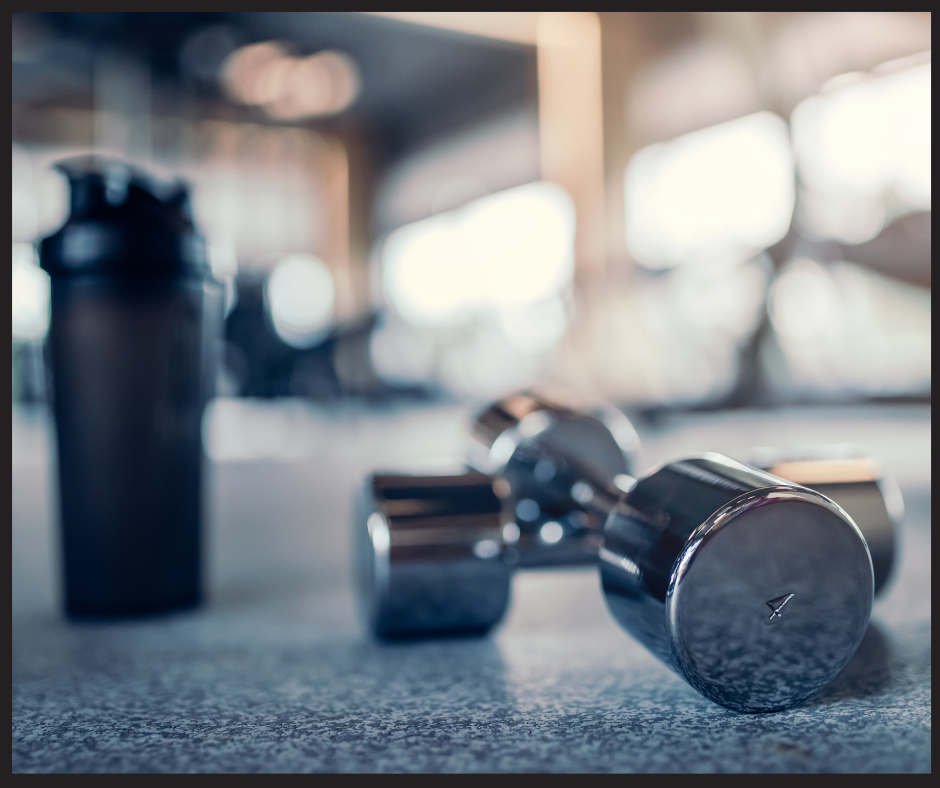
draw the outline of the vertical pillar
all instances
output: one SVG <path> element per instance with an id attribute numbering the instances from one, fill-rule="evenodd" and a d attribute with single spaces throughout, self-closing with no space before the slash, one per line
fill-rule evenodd
<path id="1" fill-rule="evenodd" d="M 537 19 L 537 42 L 541 160 L 543 178 L 563 186 L 574 200 L 576 214 L 576 277 L 581 284 L 603 278 L 606 266 L 605 242 L 603 109 L 601 75 L 601 26 L 594 12 L 543 12 Z"/>

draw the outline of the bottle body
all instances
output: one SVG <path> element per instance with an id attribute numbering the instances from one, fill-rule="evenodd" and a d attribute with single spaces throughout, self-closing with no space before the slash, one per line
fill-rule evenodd
<path id="1" fill-rule="evenodd" d="M 66 612 L 73 616 L 137 615 L 198 604 L 202 591 L 203 457 L 200 420 L 215 376 L 215 351 L 221 326 L 222 288 L 210 278 L 199 276 L 119 277 L 97 274 L 52 276 L 52 305 L 48 345 L 52 386 L 52 402 L 57 434 L 60 518 Z"/>

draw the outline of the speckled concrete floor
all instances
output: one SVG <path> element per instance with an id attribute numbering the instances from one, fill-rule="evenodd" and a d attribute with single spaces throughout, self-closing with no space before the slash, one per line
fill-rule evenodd
<path id="1" fill-rule="evenodd" d="M 378 645 L 357 629 L 347 575 L 349 494 L 354 472 L 373 465 L 391 466 L 414 457 L 459 452 L 463 409 L 325 413 L 289 403 L 279 409 L 240 412 L 226 430 L 286 417 L 293 426 L 290 450 L 241 448 L 214 465 L 210 541 L 211 601 L 198 612 L 116 624 L 68 624 L 57 613 L 45 426 L 41 419 L 13 416 L 13 770 L 40 772 L 174 771 L 279 772 L 348 771 L 924 772 L 930 769 L 930 414 L 927 408 L 862 408 L 688 416 L 644 428 L 647 463 L 703 448 L 731 452 L 740 446 L 850 440 L 870 445 L 899 478 L 908 509 L 898 574 L 880 602 L 859 652 L 840 677 L 813 700 L 786 712 L 754 716 L 735 714 L 702 698 L 611 623 L 593 569 L 517 574 L 510 613 L 491 637 Z"/>

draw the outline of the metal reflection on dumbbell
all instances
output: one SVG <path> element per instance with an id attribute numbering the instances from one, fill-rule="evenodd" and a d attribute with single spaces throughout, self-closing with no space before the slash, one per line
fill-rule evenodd
<path id="1" fill-rule="evenodd" d="M 507 535 L 518 539 L 508 557 L 522 566 L 542 566 L 594 562 L 600 545 L 603 519 L 594 512 L 584 510 L 570 495 L 571 480 L 583 474 L 604 484 L 613 484 L 616 478 L 633 472 L 633 456 L 639 445 L 638 436 L 629 420 L 619 411 L 603 402 L 589 400 L 569 401 L 557 393 L 523 391 L 494 402 L 479 414 L 472 425 L 468 465 L 505 480 L 511 493 L 514 520 L 507 528 Z"/>
<path id="2" fill-rule="evenodd" d="M 478 475 L 469 484 L 485 485 L 497 500 L 512 489 L 516 519 L 524 523 L 553 508 L 568 515 L 579 508 L 590 524 L 568 536 L 568 543 L 580 541 L 579 560 L 591 560 L 601 522 L 604 542 L 600 550 L 602 583 L 609 608 L 620 624 L 709 698 L 734 709 L 751 712 L 779 710 L 808 698 L 831 680 L 854 653 L 868 624 L 874 587 L 872 562 L 863 536 L 844 510 L 820 493 L 715 454 L 663 465 L 637 482 L 627 475 L 623 448 L 600 421 L 526 394 L 491 405 L 477 420 L 475 464 L 504 474 L 493 483 Z M 378 635 L 437 634 L 447 630 L 485 629 L 499 619 L 508 601 L 509 568 L 496 559 L 498 550 L 513 542 L 526 547 L 518 522 L 489 523 L 489 538 L 481 538 L 474 523 L 455 524 L 435 536 L 430 530 L 418 538 L 435 568 L 425 572 L 403 553 L 398 585 L 391 581 L 397 561 L 387 559 L 393 539 L 383 498 L 414 501 L 400 513 L 421 510 L 414 502 L 433 498 L 433 512 L 461 510 L 443 491 L 448 485 L 411 478 L 410 493 L 387 495 L 373 477 L 361 519 L 369 571 L 363 574 L 373 629 Z M 463 553 L 448 556 L 435 541 L 441 538 L 463 545 Z M 599 462 L 595 453 L 614 444 L 621 461 Z M 432 496 L 414 491 L 426 485 L 442 487 Z M 567 544 L 559 521 L 548 520 L 560 527 L 555 543 Z M 450 572 L 468 557 L 472 543 L 474 561 Z M 526 500 L 539 506 L 525 518 Z M 421 529 L 414 522 L 402 532 Z M 403 537 L 403 548 L 415 537 Z"/>
<path id="3" fill-rule="evenodd" d="M 482 473 L 474 472 L 442 475 L 372 474 L 360 484 L 355 517 L 356 559 L 361 613 L 370 631 L 381 638 L 409 637 L 486 631 L 502 617 L 508 603 L 511 571 L 504 559 L 502 501 L 493 490 L 493 480 Z"/>
<path id="4" fill-rule="evenodd" d="M 716 454 L 666 464 L 631 485 L 622 477 L 609 487 L 583 476 L 571 484 L 571 498 L 605 520 L 600 566 L 605 599 L 616 621 L 706 696 L 730 708 L 747 712 L 774 711 L 805 700 L 833 679 L 854 653 L 867 627 L 873 592 L 873 571 L 865 541 L 847 513 L 823 495 Z M 487 476 L 472 473 L 461 476 L 437 477 L 373 476 L 365 486 L 359 515 L 363 595 L 372 631 L 383 637 L 486 629 L 500 618 L 508 602 L 510 568 L 499 555 L 509 523 L 500 521 L 498 499 Z"/>
<path id="5" fill-rule="evenodd" d="M 764 448 L 753 449 L 740 459 L 745 462 L 792 482 L 813 489 L 834 500 L 850 515 L 864 536 L 870 552 L 874 574 L 874 592 L 876 596 L 882 592 L 890 578 L 895 558 L 897 538 L 904 514 L 903 499 L 898 485 L 865 448 L 852 444 L 831 444 L 798 447 L 794 449 Z"/>
<path id="6" fill-rule="evenodd" d="M 806 700 L 833 679 L 853 655 L 868 625 L 873 595 L 873 570 L 865 540 L 847 513 L 824 495 L 713 453 L 664 465 L 639 480 L 627 493 L 601 487 L 584 478 L 576 492 L 586 506 L 606 515 L 603 546 L 599 553 L 602 584 L 609 610 L 625 629 L 708 698 L 733 709 L 748 712 L 775 711 Z"/>

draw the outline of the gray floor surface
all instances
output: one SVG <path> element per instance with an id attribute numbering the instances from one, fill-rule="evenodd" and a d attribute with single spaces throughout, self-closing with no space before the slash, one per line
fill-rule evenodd
<path id="1" fill-rule="evenodd" d="M 917 406 L 864 406 L 685 415 L 640 425 L 646 464 L 704 450 L 734 452 L 747 446 L 849 441 L 868 445 L 895 474 L 905 496 L 907 515 L 895 581 L 880 601 L 858 654 L 832 685 L 798 708 L 775 714 L 739 715 L 705 700 L 621 631 L 606 612 L 594 569 L 517 573 L 512 606 L 504 622 L 488 637 L 382 645 L 369 640 L 358 627 L 349 579 L 349 508 L 354 477 L 372 467 L 393 468 L 418 457 L 461 454 L 468 409 L 458 406 L 318 409 L 295 401 L 274 404 L 222 401 L 207 419 L 207 440 L 212 456 L 208 561 L 210 600 L 197 612 L 116 624 L 71 624 L 59 614 L 49 432 L 42 414 L 13 412 L 13 631 L 12 756 L 14 772 L 379 772 L 412 771 L 833 772 L 927 772 L 930 764 L 930 409 Z"/>

